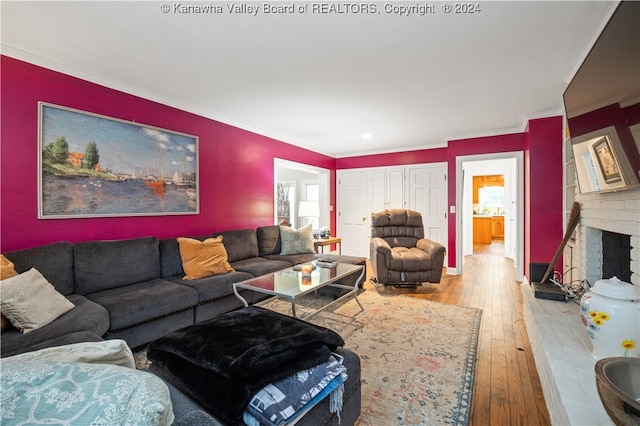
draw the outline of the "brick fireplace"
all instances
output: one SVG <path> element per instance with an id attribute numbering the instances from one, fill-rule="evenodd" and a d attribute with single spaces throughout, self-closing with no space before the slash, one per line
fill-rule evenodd
<path id="1" fill-rule="evenodd" d="M 603 258 L 607 258 L 606 249 L 603 245 L 603 233 L 606 240 L 611 237 L 610 233 L 622 236 L 622 245 L 626 243 L 627 237 L 629 242 L 629 277 L 618 277 L 623 280 L 640 286 L 640 190 L 631 190 L 611 193 L 577 195 L 576 200 L 581 203 L 581 219 L 576 231 L 576 239 L 572 254 L 573 266 L 575 266 L 575 277 L 586 278 L 590 286 L 603 277 L 610 278 L 608 270 L 604 275 Z"/>
<path id="2" fill-rule="evenodd" d="M 575 424 L 608 425 L 613 424 L 603 408 L 597 393 L 594 371 L 595 360 L 591 356 L 591 343 L 584 329 L 579 316 L 579 304 L 572 302 L 560 302 L 535 298 L 530 286 L 525 282 L 522 286 L 524 313 L 525 321 L 552 424 Z M 586 279 L 591 286 L 598 280 L 612 273 L 618 275 L 620 268 L 629 274 L 629 279 L 622 279 L 640 287 L 640 189 L 616 192 L 588 194 L 576 194 L 576 200 L 581 204 L 580 221 L 575 232 L 575 239 L 570 242 L 565 254 L 565 260 L 572 269 L 567 275 L 573 280 Z M 628 263 L 626 258 L 621 261 L 621 256 L 628 256 Z M 614 259 L 607 264 L 609 257 Z M 608 269 L 611 265 L 615 272 Z"/>

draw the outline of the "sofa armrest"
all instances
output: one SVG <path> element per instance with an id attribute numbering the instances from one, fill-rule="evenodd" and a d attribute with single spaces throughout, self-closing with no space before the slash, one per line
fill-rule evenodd
<path id="1" fill-rule="evenodd" d="M 445 252 L 445 247 L 438 243 L 429 239 L 421 239 L 416 242 L 416 247 L 428 253 L 433 257 L 443 256 Z"/>

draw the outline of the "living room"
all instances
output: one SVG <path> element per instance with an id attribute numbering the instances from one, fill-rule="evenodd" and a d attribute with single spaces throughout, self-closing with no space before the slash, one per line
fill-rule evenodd
<path id="1" fill-rule="evenodd" d="M 556 88 L 557 107 L 519 118 L 517 126 L 473 132 L 451 132 L 460 136 L 426 146 L 416 144 L 406 149 L 397 149 L 392 143 L 377 149 L 364 148 L 361 153 L 335 155 L 329 150 L 308 148 L 259 130 L 259 126 L 236 126 L 231 116 L 224 120 L 207 116 L 206 111 L 180 102 L 163 102 L 172 97 L 179 99 L 179 93 L 172 93 L 160 100 L 141 79 L 129 85 L 114 82 L 129 66 L 120 64 L 110 78 L 83 71 L 83 63 L 65 63 L 52 52 L 50 58 L 43 52 L 23 50 L 15 32 L 8 40 L 3 29 L 2 74 L 2 111 L 0 250 L 6 252 L 62 241 L 76 242 L 134 238 L 148 236 L 166 238 L 240 229 L 251 229 L 274 224 L 274 160 L 279 159 L 329 170 L 328 223 L 324 224 L 332 230 L 338 229 L 337 172 L 344 170 L 418 164 L 445 163 L 447 169 L 448 225 L 446 262 L 449 272 L 462 272 L 461 221 L 454 211 L 460 211 L 461 160 L 523 152 L 521 189 L 523 194 L 522 267 L 519 272 L 524 282 L 531 282 L 529 264 L 550 262 L 564 236 L 568 208 L 565 193 L 566 128 L 561 103 L 563 87 Z M 88 113 L 197 136 L 199 164 L 198 174 L 199 208 L 197 214 L 51 218 L 41 218 L 39 152 L 39 101 Z M 639 210 L 640 191 L 636 189 L 607 194 L 578 194 L 575 199 L 583 203 L 583 219 L 589 226 L 614 229 L 638 227 L 638 221 L 628 217 Z M 3 22 L 16 18 L 13 24 L 36 34 L 41 30 L 22 14 L 6 16 L 3 3 Z M 638 234 L 631 233 L 633 249 L 632 284 L 638 286 Z M 602 28 L 603 22 L 591 16 L 593 25 L 582 40 L 581 53 Z M 179 24 L 171 23 L 167 14 L 163 16 L 173 30 L 178 32 L 186 17 L 173 16 Z M 101 55 L 100 49 L 84 52 L 86 62 Z M 610 7 L 600 7 L 601 18 L 613 12 Z M 606 223 L 611 216 L 619 216 L 621 225 Z M 556 269 L 564 270 L 567 260 L 559 258 Z M 73 32 L 71 23 L 66 28 L 74 37 L 83 38 Z M 269 101 L 254 108 L 269 109 Z M 555 52 L 549 55 L 553 58 L 563 54 Z M 580 57 L 571 66 L 578 68 Z M 563 77 L 570 80 L 571 69 Z M 532 67 L 539 58 L 531 58 Z M 508 87 L 491 89 L 509 91 Z M 248 102 L 244 108 L 253 108 Z"/>

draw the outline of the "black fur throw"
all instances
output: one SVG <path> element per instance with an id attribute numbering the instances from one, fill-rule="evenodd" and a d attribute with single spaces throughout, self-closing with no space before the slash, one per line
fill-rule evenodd
<path id="1" fill-rule="evenodd" d="M 252 306 L 221 315 L 208 321 L 186 327 L 162 337 L 149 344 L 147 352 L 148 359 L 158 368 L 169 374 L 176 384 L 218 418 L 230 424 L 237 424 L 252 396 L 265 385 L 326 361 L 334 348 L 345 345 L 343 339 L 336 332 L 294 318 L 261 308 Z"/>

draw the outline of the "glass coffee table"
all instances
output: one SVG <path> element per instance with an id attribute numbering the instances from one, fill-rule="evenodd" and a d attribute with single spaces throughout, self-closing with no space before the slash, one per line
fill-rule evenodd
<path id="1" fill-rule="evenodd" d="M 354 297 L 360 308 L 364 310 L 357 297 L 359 286 L 364 277 L 365 269 L 364 265 L 358 265 L 339 263 L 335 267 L 329 268 L 316 266 L 311 273 L 311 284 L 304 283 L 300 269 L 300 265 L 236 283 L 233 283 L 233 291 L 245 306 L 249 306 L 247 300 L 239 294 L 239 289 L 249 290 L 273 296 L 277 298 L 291 301 L 292 317 L 297 317 L 295 304 L 298 299 L 303 296 L 328 286 L 336 288 L 345 289 L 350 291 L 302 318 L 306 319 L 348 297 Z M 353 285 L 343 285 L 339 281 L 354 274 L 360 274 Z M 269 299 L 259 303 L 261 304 L 273 299 Z"/>

